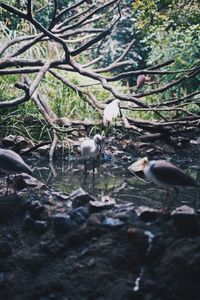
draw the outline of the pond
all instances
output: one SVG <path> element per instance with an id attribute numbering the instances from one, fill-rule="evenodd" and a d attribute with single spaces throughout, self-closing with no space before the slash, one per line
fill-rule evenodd
<path id="1" fill-rule="evenodd" d="M 100 200 L 104 196 L 108 195 L 113 198 L 119 203 L 125 202 L 132 202 L 136 207 L 141 206 L 148 206 L 154 208 L 162 208 L 166 200 L 166 190 L 159 188 L 153 184 L 148 182 L 144 178 L 140 178 L 132 175 L 127 169 L 134 160 L 135 162 L 138 158 L 128 158 L 124 160 L 114 157 L 110 161 L 98 163 L 93 179 L 92 166 L 89 165 L 89 169 L 85 177 L 84 165 L 80 157 L 76 158 L 68 155 L 64 160 L 55 160 L 52 166 L 46 161 L 40 160 L 34 170 L 34 176 L 54 189 L 68 194 L 81 187 L 91 195 Z M 178 198 L 173 190 L 170 191 L 170 195 L 168 201 L 174 199 L 171 207 L 174 208 L 183 205 L 188 205 L 196 209 L 200 209 L 200 189 L 190 187 L 185 188 L 180 188 L 179 191 Z M 198 182 L 200 182 L 200 171 L 199 167 L 192 163 L 188 164 L 184 163 L 182 159 L 177 162 L 173 160 L 173 163 L 179 166 L 192 176 Z"/>

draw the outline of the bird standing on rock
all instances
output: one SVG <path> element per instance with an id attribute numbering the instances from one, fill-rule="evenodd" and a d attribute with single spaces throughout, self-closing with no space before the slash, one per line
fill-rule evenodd
<path id="1" fill-rule="evenodd" d="M 122 117 L 122 115 L 120 107 L 120 100 L 116 99 L 111 102 L 112 103 L 107 104 L 104 110 L 103 117 L 103 122 L 104 126 L 109 126 L 114 118 L 115 122 L 116 120 L 117 116 Z"/>
<path id="2" fill-rule="evenodd" d="M 93 173 L 94 175 L 95 165 L 95 160 L 96 160 L 98 155 L 102 149 L 102 144 L 103 138 L 100 134 L 96 134 L 93 138 L 94 139 L 87 139 L 82 142 L 80 147 L 81 153 L 81 155 L 84 161 L 85 167 L 85 172 L 87 172 L 87 160 L 92 159 L 93 161 Z"/>
<path id="3" fill-rule="evenodd" d="M 31 169 L 24 161 L 20 155 L 15 152 L 11 150 L 5 149 L 0 149 L 0 170 L 4 173 L 8 175 L 7 180 L 7 184 L 6 195 L 8 192 L 8 187 L 9 175 L 12 174 L 24 172 L 25 173 L 32 174 L 32 170 Z"/>
<path id="4" fill-rule="evenodd" d="M 128 169 L 132 172 L 143 171 L 147 179 L 157 185 L 161 187 L 163 187 L 167 189 L 167 196 L 168 194 L 168 189 L 172 187 L 175 191 L 177 195 L 178 192 L 177 187 L 184 187 L 188 186 L 193 187 L 200 187 L 200 185 L 191 177 L 182 170 L 171 163 L 167 161 L 163 160 L 155 160 L 149 161 L 147 157 L 146 157 L 132 164 Z"/>

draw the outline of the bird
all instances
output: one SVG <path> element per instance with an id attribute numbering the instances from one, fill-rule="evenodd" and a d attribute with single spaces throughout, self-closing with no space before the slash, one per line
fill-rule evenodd
<path id="1" fill-rule="evenodd" d="M 82 142 L 80 146 L 81 155 L 84 161 L 85 167 L 85 174 L 87 171 L 87 160 L 92 159 L 93 161 L 93 173 L 94 175 L 95 165 L 95 160 L 96 160 L 98 155 L 102 149 L 103 136 L 99 134 L 97 134 L 92 138 L 94 139 L 87 139 Z"/>
<path id="2" fill-rule="evenodd" d="M 20 155 L 13 151 L 8 149 L 2 149 L 1 147 L 0 152 L 0 171 L 1 171 L 6 174 L 7 174 L 7 181 L 6 194 L 8 193 L 9 175 L 12 174 L 24 172 L 25 173 L 32 174 L 32 170 L 31 169 L 24 161 Z"/>
<path id="3" fill-rule="evenodd" d="M 137 78 L 136 84 L 137 88 L 138 88 L 142 87 L 145 83 L 146 79 L 145 75 L 139 75 Z"/>
<path id="4" fill-rule="evenodd" d="M 120 107 L 120 100 L 116 99 L 111 102 L 112 103 L 107 104 L 104 110 L 103 115 L 103 122 L 104 126 L 109 126 L 114 118 L 116 122 L 116 120 L 117 116 L 122 117 L 122 115 Z"/>
<path id="5" fill-rule="evenodd" d="M 146 157 L 131 165 L 128 169 L 132 172 L 143 171 L 144 174 L 147 179 L 152 182 L 156 185 L 167 189 L 167 199 L 168 195 L 169 189 L 172 188 L 175 190 L 177 196 L 178 192 L 177 186 L 178 187 L 184 187 L 188 186 L 193 187 L 200 187 L 200 186 L 192 177 L 187 174 L 181 169 L 173 164 L 165 160 L 151 160 L 149 161 L 147 157 Z"/>

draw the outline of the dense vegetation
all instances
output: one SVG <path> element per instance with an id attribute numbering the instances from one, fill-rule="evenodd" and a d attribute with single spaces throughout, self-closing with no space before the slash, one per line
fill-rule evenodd
<path id="1" fill-rule="evenodd" d="M 110 14 L 106 13 L 107 7 L 102 11 L 97 11 L 99 7 L 110 1 L 95 1 L 93 6 L 85 1 L 32 1 L 34 17 L 44 28 L 51 30 L 51 24 L 56 5 L 59 13 L 64 9 L 80 2 L 80 5 L 61 16 L 59 21 L 63 22 L 80 14 L 86 15 L 88 11 L 97 9 L 92 29 L 106 29 L 111 22 L 116 21 L 109 34 L 104 37 L 98 46 L 94 45 L 86 51 L 82 52 L 75 58 L 78 63 L 86 65 L 102 55 L 100 60 L 95 63 L 95 69 L 104 69 L 104 75 L 112 77 L 123 72 L 133 71 L 130 76 L 124 76 L 120 82 L 112 83 L 113 88 L 119 88 L 120 92 L 127 94 L 127 88 L 145 103 L 154 105 L 154 110 L 148 108 L 129 111 L 125 110 L 124 114 L 132 118 L 148 120 L 172 120 L 178 114 L 182 117 L 195 115 L 198 119 L 199 111 L 199 87 L 200 77 L 198 68 L 190 72 L 179 84 L 174 84 L 155 93 L 151 93 L 151 89 L 156 90 L 181 78 L 181 74 L 186 74 L 177 71 L 192 70 L 199 65 L 200 49 L 200 9 L 198 1 L 158 0 L 133 1 L 127 0 L 120 1 L 113 6 L 116 13 Z M 67 72 L 67 78 L 73 84 L 81 88 L 81 93 L 62 82 L 48 71 L 40 83 L 39 91 L 47 100 L 57 117 L 67 117 L 79 121 L 101 119 L 101 110 L 97 109 L 85 100 L 86 95 L 91 92 L 101 103 L 113 98 L 113 94 L 107 89 L 92 79 L 75 72 Z M 24 133 L 32 138 L 41 139 L 50 127 L 44 119 L 34 101 L 26 101 L 20 105 L 11 107 L 1 108 L 0 119 L 1 124 L 8 124 L 2 128 L 9 132 Z M 37 35 L 38 29 L 24 19 L 0 7 L 0 37 L 2 45 L 19 36 Z M 56 59 L 64 55 L 60 45 L 55 43 L 51 47 L 46 39 L 41 42 L 35 44 L 22 53 L 21 57 L 28 60 L 41 59 Z M 23 90 L 14 88 L 15 84 L 21 81 L 21 74 L 3 74 L 0 78 L 0 98 L 1 102 L 12 100 L 22 95 Z M 161 73 L 150 74 L 152 80 L 138 91 L 135 86 L 137 77 L 134 71 L 145 69 L 169 60 L 174 60 L 174 62 L 163 67 Z M 67 38 L 66 42 L 73 50 L 95 34 L 85 33 Z M 175 106 L 162 112 L 162 116 L 155 112 L 155 107 L 159 106 L 164 100 L 168 104 L 170 100 L 177 101 L 182 107 Z M 131 42 L 132 46 L 125 56 L 125 63 L 115 68 L 105 69 L 121 56 Z M 10 0 L 5 3 L 25 12 L 28 1 L 20 1 Z M 1 53 L 0 60 L 13 54 L 16 50 L 16 44 L 14 44 Z M 24 121 L 36 118 L 40 133 L 35 134 L 36 123 Z M 188 96 L 190 101 L 182 103 L 177 100 Z M 65 76 L 62 70 L 58 70 L 60 75 Z M 34 72 L 29 77 L 34 80 Z M 129 105 L 125 100 L 123 107 Z M 121 12 L 117 13 L 117 6 Z"/>

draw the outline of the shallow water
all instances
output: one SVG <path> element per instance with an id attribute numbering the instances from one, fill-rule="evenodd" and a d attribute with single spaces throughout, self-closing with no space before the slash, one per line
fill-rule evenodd
<path id="1" fill-rule="evenodd" d="M 119 159 L 113 159 L 108 162 L 104 162 L 97 166 L 94 177 L 92 173 L 92 166 L 89 164 L 89 170 L 85 178 L 84 166 L 81 160 L 69 157 L 62 161 L 54 161 L 54 165 L 49 165 L 49 163 L 41 160 L 35 168 L 34 176 L 51 187 L 58 191 L 69 193 L 81 187 L 90 194 L 100 200 L 102 196 L 108 195 L 113 198 L 119 203 L 126 201 L 133 202 L 136 207 L 141 206 L 148 206 L 154 208 L 162 208 L 165 203 L 166 205 L 166 190 L 158 188 L 153 184 L 149 183 L 143 179 L 133 176 L 126 168 L 134 161 L 122 161 Z M 168 202 L 174 199 L 171 206 L 173 208 L 183 205 L 188 205 L 196 209 L 200 209 L 200 189 L 187 187 L 188 188 L 180 188 L 178 198 L 173 190 L 171 190 Z M 180 166 L 195 179 L 200 183 L 200 169 L 191 164 L 189 170 L 185 164 L 176 164 Z"/>

